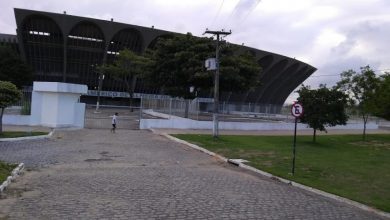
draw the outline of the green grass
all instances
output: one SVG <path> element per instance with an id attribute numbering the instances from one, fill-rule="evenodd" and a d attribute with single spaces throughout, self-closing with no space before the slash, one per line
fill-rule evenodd
<path id="1" fill-rule="evenodd" d="M 45 132 L 32 132 L 16 131 L 2 131 L 4 132 L 0 133 L 0 139 L 3 138 L 11 138 L 22 137 L 33 136 L 46 135 L 49 133 Z"/>
<path id="2" fill-rule="evenodd" d="M 198 135 L 180 134 L 175 136 L 198 145 L 229 158 L 239 158 L 249 160 L 249 165 L 281 177 L 288 179 L 369 205 L 390 213 L 390 135 L 368 135 L 366 143 L 361 140 L 361 135 L 349 135 L 317 136 L 317 143 L 312 143 L 312 136 L 298 136 L 297 139 L 295 176 L 291 176 L 293 136 L 220 136 L 219 140 L 215 140 L 209 135 Z"/>
<path id="3" fill-rule="evenodd" d="M 17 166 L 16 164 L 12 164 L 6 163 L 0 161 L 0 185 L 5 181 L 8 176 L 10 176 L 11 173 L 13 169 Z"/>

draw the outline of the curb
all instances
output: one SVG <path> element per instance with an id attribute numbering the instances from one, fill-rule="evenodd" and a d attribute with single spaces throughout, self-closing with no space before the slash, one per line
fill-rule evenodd
<path id="1" fill-rule="evenodd" d="M 53 130 L 46 135 L 31 136 L 27 137 L 10 138 L 4 138 L 0 139 L 0 142 L 10 142 L 26 140 L 37 140 L 42 139 L 49 138 L 54 134 L 54 130 Z"/>
<path id="2" fill-rule="evenodd" d="M 0 185 L 0 193 L 2 193 L 9 185 L 12 181 L 16 179 L 16 177 L 20 175 L 23 171 L 25 167 L 24 164 L 25 163 L 21 163 L 11 172 L 11 176 L 8 176 L 6 180 Z"/>
<path id="3" fill-rule="evenodd" d="M 184 144 L 190 147 L 200 151 L 225 162 L 228 162 L 228 159 L 222 156 L 208 150 L 200 147 L 194 144 L 189 143 L 185 141 L 174 137 L 164 133 L 163 134 L 159 134 L 169 139 L 179 143 Z"/>
<path id="4" fill-rule="evenodd" d="M 208 150 L 183 140 L 173 137 L 168 134 L 164 133 L 159 134 L 152 129 L 150 129 L 153 133 L 158 134 L 176 142 L 183 144 L 217 158 L 223 161 L 253 172 L 260 174 L 274 180 L 276 180 L 289 185 L 320 195 L 337 201 L 342 202 L 368 212 L 374 213 L 378 215 L 383 217 L 390 218 L 390 213 L 379 210 L 352 200 L 317 189 L 292 181 L 276 176 L 272 174 L 255 168 L 242 163 L 235 160 L 229 159 Z"/>

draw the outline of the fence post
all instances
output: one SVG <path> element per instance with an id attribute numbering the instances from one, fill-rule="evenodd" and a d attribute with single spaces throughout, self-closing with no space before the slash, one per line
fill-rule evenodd
<path id="1" fill-rule="evenodd" d="M 196 106 L 197 116 L 197 120 L 199 120 L 199 116 L 200 108 L 199 103 L 199 99 L 196 99 Z"/>
<path id="2" fill-rule="evenodd" d="M 171 119 L 172 109 L 172 98 L 169 98 L 169 119 Z"/>
<path id="3" fill-rule="evenodd" d="M 140 101 L 139 114 L 139 129 L 141 129 L 141 123 L 142 115 L 143 103 L 143 99 L 141 95 Z"/>

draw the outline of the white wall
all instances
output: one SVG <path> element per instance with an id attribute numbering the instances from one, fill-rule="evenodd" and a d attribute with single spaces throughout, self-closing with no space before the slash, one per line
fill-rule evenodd
<path id="1" fill-rule="evenodd" d="M 169 118 L 166 114 L 158 113 L 154 112 L 150 110 L 145 110 L 144 112 L 151 115 L 166 118 L 164 119 L 141 119 L 140 129 L 161 128 L 176 129 L 213 129 L 213 121 L 199 121 L 177 117 L 175 116 Z M 251 122 L 219 122 L 219 129 L 224 130 L 294 130 L 294 123 L 278 122 L 261 122 L 257 123 Z M 363 123 L 350 123 L 344 126 L 329 127 L 326 129 L 363 129 Z M 300 130 L 313 130 L 304 124 L 298 123 L 297 128 Z M 374 123 L 367 123 L 367 129 L 378 129 L 378 125 Z"/>
<path id="2" fill-rule="evenodd" d="M 57 128 L 60 127 L 84 127 L 85 103 L 78 103 L 80 96 L 87 93 L 87 86 L 85 85 L 53 82 L 34 82 L 33 87 L 31 109 L 31 116 L 11 115 L 4 115 L 3 120 L 4 124 L 19 125 L 38 125 Z"/>
<path id="3" fill-rule="evenodd" d="M 75 112 L 73 125 L 76 127 L 83 128 L 84 128 L 84 124 L 85 122 L 84 117 L 85 119 L 85 114 L 86 104 L 84 103 L 76 103 L 74 112 Z"/>
<path id="4" fill-rule="evenodd" d="M 3 124 L 8 125 L 31 125 L 30 120 L 31 120 L 31 116 L 29 115 L 3 115 Z"/>

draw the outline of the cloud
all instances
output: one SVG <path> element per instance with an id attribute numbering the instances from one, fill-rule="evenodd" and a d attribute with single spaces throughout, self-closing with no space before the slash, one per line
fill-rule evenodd
<path id="1" fill-rule="evenodd" d="M 390 45 L 388 41 L 390 34 L 390 0 L 329 0 L 325 1 L 317 0 L 213 0 L 198 0 L 194 1 L 182 0 L 155 0 L 133 1 L 107 0 L 69 0 L 65 1 L 29 0 L 14 0 L 12 1 L 0 1 L 0 7 L 3 11 L 0 15 L 0 29 L 2 33 L 15 34 L 16 27 L 13 11 L 13 7 L 62 13 L 64 11 L 72 15 L 85 16 L 109 20 L 111 16 L 116 21 L 150 27 L 183 33 L 190 32 L 196 35 L 200 36 L 206 28 L 232 30 L 232 34 L 227 37 L 228 41 L 239 44 L 244 43 L 248 46 L 296 58 L 314 66 L 319 69 L 312 76 L 338 74 L 347 69 L 355 69 L 359 71 L 359 67 L 369 64 L 376 69 L 390 69 Z M 306 80 L 304 84 L 310 84 L 314 88 L 323 82 L 331 87 L 339 78 L 330 75 L 329 77 L 313 77 Z"/>

